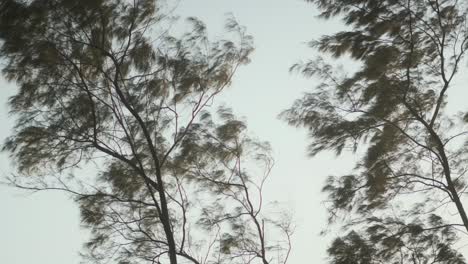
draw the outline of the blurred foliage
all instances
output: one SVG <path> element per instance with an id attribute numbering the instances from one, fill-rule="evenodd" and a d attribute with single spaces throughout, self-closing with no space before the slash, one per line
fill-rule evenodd
<path id="1" fill-rule="evenodd" d="M 175 23 L 161 1 L 148 0 L 26 1 L 0 0 L 0 55 L 6 64 L 2 71 L 5 77 L 18 85 L 18 91 L 9 101 L 11 112 L 17 119 L 13 133 L 4 144 L 3 150 L 8 152 L 18 168 L 18 174 L 9 180 L 17 187 L 33 190 L 60 190 L 70 192 L 80 206 L 83 225 L 91 230 L 91 237 L 82 256 L 85 263 L 245 263 L 253 261 L 264 263 L 285 263 L 289 253 L 291 228 L 290 223 L 274 220 L 276 216 L 261 214 L 263 202 L 262 188 L 273 164 L 268 144 L 249 138 L 244 122 L 235 118 L 230 109 L 223 107 L 216 113 L 210 110 L 216 96 L 229 86 L 237 68 L 249 62 L 249 55 L 253 50 L 252 37 L 231 17 L 226 22 L 226 39 L 215 41 L 208 40 L 206 26 L 196 18 L 187 19 L 187 33 L 177 36 L 171 35 L 170 27 Z M 273 232 L 271 237 L 265 241 L 265 232 Z"/>
<path id="2" fill-rule="evenodd" d="M 464 1 L 446 0 L 415 1 L 411 0 L 308 0 L 321 10 L 320 17 L 327 19 L 339 18 L 347 25 L 346 30 L 323 37 L 310 43 L 311 47 L 334 58 L 344 58 L 355 63 L 356 67 L 347 71 L 334 65 L 333 59 L 327 60 L 319 58 L 294 65 L 291 70 L 315 79 L 318 83 L 314 90 L 306 94 L 280 116 L 291 125 L 306 128 L 310 135 L 309 153 L 313 156 L 322 151 L 335 151 L 338 155 L 345 151 L 353 152 L 361 158 L 354 171 L 348 175 L 330 177 L 322 190 L 327 194 L 331 222 L 344 221 L 347 234 L 336 239 L 329 249 L 330 263 L 464 263 L 465 261 L 454 248 L 456 226 L 468 230 L 468 221 L 462 198 L 466 186 L 467 137 L 466 112 L 454 114 L 446 110 L 448 92 L 457 73 L 462 71 L 468 46 L 467 5 Z M 428 213 L 444 217 L 444 223 L 415 224 L 411 222 L 427 217 Z M 456 210 L 458 216 L 455 220 L 446 214 L 447 207 Z M 376 226 L 375 216 L 379 216 L 385 225 Z M 355 226 L 349 224 L 357 221 L 362 224 Z"/>

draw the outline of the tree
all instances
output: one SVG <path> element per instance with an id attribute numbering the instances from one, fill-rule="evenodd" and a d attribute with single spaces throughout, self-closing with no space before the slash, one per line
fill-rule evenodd
<path id="1" fill-rule="evenodd" d="M 252 38 L 232 19 L 228 20 L 227 29 L 238 41 L 224 40 L 213 42 L 208 40 L 205 25 L 195 18 L 190 18 L 191 31 L 180 37 L 171 36 L 168 31 L 172 20 L 159 1 L 149 0 L 122 1 L 118 0 L 92 0 L 86 1 L 58 0 L 46 1 L 42 0 L 24 1 L 5 0 L 0 2 L 0 37 L 2 41 L 0 55 L 7 62 L 2 72 L 6 78 L 17 83 L 20 89 L 9 101 L 11 111 L 17 119 L 13 134 L 5 143 L 3 150 L 9 152 L 19 171 L 8 180 L 14 186 L 35 191 L 62 190 L 72 195 L 81 208 L 82 221 L 92 232 L 83 257 L 86 263 L 210 263 L 285 263 L 289 254 L 291 229 L 289 222 L 262 214 L 263 205 L 262 188 L 273 164 L 267 143 L 254 140 L 247 135 L 245 124 L 234 116 L 228 108 L 220 108 L 215 116 L 208 110 L 214 98 L 229 85 L 237 68 L 249 61 L 248 57 L 252 50 Z M 285 244 L 272 238 L 266 239 L 266 232 L 284 235 Z"/>
<path id="2" fill-rule="evenodd" d="M 328 251 L 332 263 L 465 263 L 464 258 L 452 248 L 461 233 L 458 228 L 468 230 L 468 219 L 463 197 L 466 189 L 467 132 L 468 112 L 454 113 L 447 109 L 449 91 L 453 90 L 454 79 L 463 67 L 468 46 L 467 5 L 464 1 L 448 0 L 340 0 L 309 0 L 320 9 L 322 18 L 340 17 L 349 29 L 312 41 L 311 46 L 336 58 L 344 57 L 358 65 L 357 70 L 343 73 L 340 69 L 320 58 L 295 65 L 292 69 L 305 75 L 319 77 L 321 81 L 314 91 L 306 94 L 281 115 L 292 125 L 307 128 L 312 139 L 309 149 L 311 156 L 326 150 L 334 150 L 338 155 L 344 150 L 354 151 L 361 158 L 352 174 L 329 178 L 323 190 L 328 194 L 330 221 L 343 220 L 348 234 L 335 240 Z M 446 211 L 454 209 L 457 213 L 457 218 L 450 217 Z"/>

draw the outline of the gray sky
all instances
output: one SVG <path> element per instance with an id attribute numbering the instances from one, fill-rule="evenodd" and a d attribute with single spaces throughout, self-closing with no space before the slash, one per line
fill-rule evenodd
<path id="1" fill-rule="evenodd" d="M 273 147 L 276 164 L 267 187 L 265 198 L 270 201 L 277 200 L 285 203 L 292 210 L 297 228 L 293 238 L 293 250 L 289 263 L 325 263 L 325 252 L 328 241 L 318 235 L 326 225 L 326 216 L 320 192 L 321 187 L 327 175 L 344 173 L 353 167 L 351 155 L 336 158 L 331 154 L 323 154 L 313 159 L 307 158 L 305 152 L 307 142 L 304 131 L 289 127 L 283 122 L 277 119 L 277 115 L 286 108 L 305 91 L 312 88 L 316 83 L 312 80 L 306 80 L 299 76 L 288 72 L 289 67 L 297 61 L 312 58 L 315 54 L 305 43 L 324 34 L 339 30 L 339 24 L 315 19 L 316 13 L 314 6 L 301 0 L 181 0 L 176 12 L 182 16 L 196 16 L 203 20 L 212 32 L 219 32 L 226 18 L 226 13 L 232 13 L 241 24 L 247 27 L 247 31 L 254 36 L 256 50 L 253 55 L 251 64 L 241 68 L 236 75 L 233 85 L 219 100 L 232 107 L 237 115 L 246 117 L 250 131 L 260 139 L 270 141 Z M 0 186 L 0 259 L 4 264 L 59 264 L 79 262 L 78 252 L 86 237 L 86 231 L 80 228 L 79 215 L 76 205 L 61 193 L 40 193 L 31 195 Z M 5 99 L 14 92 L 15 86 L 0 80 L 1 91 L 0 100 L 1 107 L 0 116 L 1 125 L 0 137 L 1 141 L 8 135 L 12 122 L 6 114 Z M 7 157 L 3 153 L 0 157 L 0 174 L 11 174 Z"/>

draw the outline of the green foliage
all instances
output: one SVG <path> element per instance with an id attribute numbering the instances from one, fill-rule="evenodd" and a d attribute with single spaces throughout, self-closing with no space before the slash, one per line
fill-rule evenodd
<path id="1" fill-rule="evenodd" d="M 333 263 L 358 263 L 362 264 L 383 263 L 465 263 L 465 259 L 461 254 L 456 252 L 451 246 L 456 240 L 456 234 L 450 225 L 444 225 L 440 219 L 434 222 L 433 219 L 439 217 L 434 215 L 429 215 L 428 220 L 424 222 L 414 218 L 412 222 L 406 223 L 392 217 L 381 218 L 371 217 L 361 223 L 364 227 L 362 232 L 351 231 L 347 234 L 334 240 L 328 250 L 328 253 Z"/>
<path id="2" fill-rule="evenodd" d="M 60 0 L 46 1 L 21 1 L 7 0 L 0 3 L 0 56 L 7 62 L 2 72 L 6 78 L 17 83 L 19 90 L 9 101 L 11 112 L 17 119 L 13 133 L 2 147 L 17 165 L 19 175 L 11 180 L 18 187 L 36 190 L 56 189 L 70 192 L 80 206 L 83 225 L 91 230 L 91 237 L 83 256 L 85 263 L 185 263 L 241 263 L 245 258 L 258 259 L 265 263 L 274 262 L 266 255 L 272 247 L 264 238 L 266 230 L 274 230 L 278 226 L 265 223 L 268 218 L 261 215 L 262 187 L 272 165 L 268 146 L 247 136 L 246 125 L 235 117 L 228 108 L 222 108 L 213 117 L 209 110 L 214 98 L 228 86 L 237 68 L 249 62 L 249 56 L 253 49 L 252 39 L 234 19 L 228 19 L 226 26 L 230 39 L 215 41 L 208 40 L 205 24 L 194 18 L 188 19 L 189 31 L 178 37 L 170 35 L 170 21 L 160 1 L 148 0 L 126 1 L 115 0 L 83 1 Z M 93 164 L 98 171 L 97 176 L 87 175 L 79 170 Z"/>
<path id="3" fill-rule="evenodd" d="M 356 232 L 351 232 L 343 238 L 338 238 L 334 240 L 331 246 L 328 251 L 328 254 L 334 257 L 334 263 L 341 264 L 349 263 L 362 264 L 368 264 L 372 263 L 372 257 L 374 254 L 373 248 L 364 241 L 361 238 Z"/>
<path id="4" fill-rule="evenodd" d="M 312 141 L 309 147 L 309 155 L 315 155 L 322 151 L 331 150 L 339 154 L 344 150 L 351 150 L 357 155 L 362 155 L 352 175 L 330 177 L 323 189 L 329 196 L 330 221 L 358 219 L 364 222 L 362 228 L 372 225 L 371 216 L 394 213 L 393 217 L 402 223 L 426 213 L 442 214 L 441 206 L 449 199 L 460 218 L 443 217 L 448 223 L 461 219 L 463 228 L 468 229 L 468 221 L 461 196 L 466 184 L 463 164 L 468 154 L 466 147 L 466 124 L 461 118 L 446 111 L 447 96 L 457 72 L 461 71 L 468 47 L 467 6 L 465 2 L 448 0 L 423 1 L 403 0 L 380 0 L 376 1 L 358 0 L 309 0 L 320 9 L 322 18 L 339 17 L 348 26 L 347 30 L 323 37 L 310 43 L 312 47 L 335 58 L 345 58 L 358 64 L 354 71 L 345 72 L 320 58 L 295 65 L 290 69 L 321 80 L 314 91 L 306 94 L 280 116 L 291 125 L 308 129 Z M 346 237 L 338 239 L 330 247 L 331 263 L 359 263 L 356 257 L 364 263 L 430 263 L 430 259 L 437 263 L 464 263 L 463 259 L 452 249 L 455 239 L 444 240 L 447 234 L 439 234 L 434 230 L 423 231 L 418 225 L 409 226 L 404 239 L 396 240 L 390 236 L 391 229 L 385 229 L 382 236 L 372 237 L 370 232 L 357 229 Z M 411 248 L 417 245 L 419 253 L 413 256 L 408 254 L 393 262 L 389 260 L 391 256 L 398 256 L 398 250 L 403 246 Z M 401 212 L 411 206 L 413 202 L 422 201 L 414 211 Z M 437 250 L 427 250 L 441 243 Z M 396 205 L 403 205 L 403 209 L 395 210 Z M 384 251 L 388 253 L 382 256 L 377 255 Z"/>

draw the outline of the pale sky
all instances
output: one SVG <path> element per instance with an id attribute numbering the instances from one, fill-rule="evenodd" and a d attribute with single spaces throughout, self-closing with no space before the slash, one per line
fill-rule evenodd
<path id="1" fill-rule="evenodd" d="M 316 19 L 317 13 L 314 6 L 301 0 L 181 0 L 176 13 L 182 16 L 196 16 L 207 24 L 209 31 L 217 32 L 221 29 L 226 17 L 226 13 L 232 13 L 241 25 L 247 26 L 247 31 L 254 36 L 256 49 L 250 64 L 239 69 L 231 88 L 218 99 L 231 107 L 237 115 L 244 116 L 248 123 L 249 130 L 260 139 L 269 141 L 274 149 L 275 164 L 264 198 L 271 201 L 277 200 L 286 204 L 291 209 L 297 227 L 293 239 L 293 247 L 289 263 L 326 263 L 325 254 L 328 240 L 318 235 L 326 226 L 326 214 L 320 189 L 328 175 L 346 173 L 352 168 L 353 161 L 350 154 L 337 158 L 331 154 L 322 154 L 313 159 L 306 157 L 307 140 L 305 131 L 288 126 L 277 118 L 278 114 L 289 106 L 306 91 L 314 87 L 317 81 L 305 79 L 288 71 L 289 67 L 297 61 L 312 58 L 316 53 L 308 47 L 305 43 L 327 33 L 331 34 L 340 28 L 338 23 Z M 86 231 L 80 228 L 79 212 L 76 205 L 62 194 L 54 192 L 31 194 L 4 187 L 0 187 L 0 262 L 7 264 L 70 264 L 80 263 L 78 253 L 86 237 Z M 1 109 L 0 114 L 0 141 L 4 139 L 10 132 L 12 121 L 6 113 L 5 99 L 15 91 L 15 84 L 6 84 L 4 80 L 0 80 L 1 91 L 0 96 Z M 7 175 L 12 172 L 8 165 L 8 159 L 3 153 L 0 157 L 0 174 Z"/>

